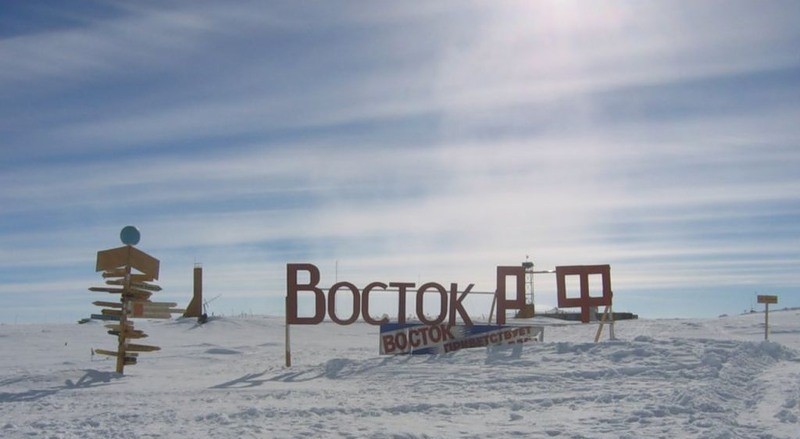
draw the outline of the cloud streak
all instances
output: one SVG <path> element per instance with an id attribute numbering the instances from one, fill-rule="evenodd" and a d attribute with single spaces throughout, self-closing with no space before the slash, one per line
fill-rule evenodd
<path id="1" fill-rule="evenodd" d="M 285 263 L 307 261 L 330 267 L 337 261 L 350 281 L 400 279 L 475 282 L 483 289 L 493 289 L 494 265 L 517 264 L 528 254 L 541 266 L 611 263 L 617 299 L 645 315 L 676 315 L 687 307 L 676 298 L 696 289 L 710 312 L 731 312 L 745 305 L 726 303 L 726 294 L 766 288 L 794 300 L 800 204 L 798 104 L 800 61 L 796 56 L 798 7 L 779 1 L 755 8 L 747 3 L 667 5 L 622 2 L 590 10 L 574 2 L 554 2 L 442 3 L 426 6 L 344 4 L 306 8 L 280 2 L 114 5 L 104 14 L 88 11 L 60 26 L 40 22 L 35 30 L 3 38 L 0 48 L 0 95 L 9 103 L 0 108 L 3 147 L 0 151 L 0 298 L 12 306 L 30 310 L 32 301 L 63 284 L 72 310 L 88 299 L 78 283 L 93 284 L 93 252 L 117 245 L 116 235 L 124 224 L 136 224 L 143 232 L 142 248 L 162 259 L 164 287 L 188 292 L 189 268 L 199 259 L 207 269 L 207 284 L 225 293 L 223 299 L 261 312 L 280 313 Z M 544 280 L 542 300 L 552 300 L 552 286 Z M 646 307 L 648 294 L 658 298 L 659 306 Z"/>

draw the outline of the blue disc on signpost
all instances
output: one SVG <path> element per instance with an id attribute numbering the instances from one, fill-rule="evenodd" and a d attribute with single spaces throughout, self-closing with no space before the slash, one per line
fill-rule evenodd
<path id="1" fill-rule="evenodd" d="M 123 228 L 120 233 L 120 238 L 123 244 L 130 245 L 135 245 L 139 243 L 140 239 L 140 234 L 139 230 L 135 227 L 130 225 Z"/>

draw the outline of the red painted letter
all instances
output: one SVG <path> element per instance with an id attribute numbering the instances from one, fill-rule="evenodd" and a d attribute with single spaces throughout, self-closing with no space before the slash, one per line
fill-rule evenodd
<path id="1" fill-rule="evenodd" d="M 287 323 L 292 324 L 317 324 L 323 321 L 325 316 L 325 298 L 323 292 L 317 286 L 320 280 L 320 273 L 318 268 L 312 264 L 287 264 L 287 294 L 286 307 Z M 310 291 L 314 293 L 315 297 L 315 312 L 313 317 L 298 317 L 298 298 L 297 296 L 299 291 Z M 308 271 L 310 278 L 308 284 L 298 284 L 297 276 L 299 271 Z"/>

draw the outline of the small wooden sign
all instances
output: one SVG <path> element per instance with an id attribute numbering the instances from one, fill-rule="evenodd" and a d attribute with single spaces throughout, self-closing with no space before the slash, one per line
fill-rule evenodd
<path id="1" fill-rule="evenodd" d="M 758 295 L 757 298 L 757 302 L 763 304 L 777 304 L 778 302 L 778 296 L 774 295 Z"/>
<path id="2" fill-rule="evenodd" d="M 135 344 L 129 343 L 125 346 L 126 351 L 133 351 L 144 352 L 157 351 L 161 348 L 157 346 L 147 345 Z"/>
<path id="3" fill-rule="evenodd" d="M 113 308 L 122 308 L 122 303 L 120 302 L 112 302 L 100 301 L 96 301 L 92 303 L 97 306 Z"/>
<path id="4" fill-rule="evenodd" d="M 90 317 L 95 320 L 114 321 L 118 321 L 122 318 L 119 316 L 110 315 L 104 314 L 91 314 Z"/>

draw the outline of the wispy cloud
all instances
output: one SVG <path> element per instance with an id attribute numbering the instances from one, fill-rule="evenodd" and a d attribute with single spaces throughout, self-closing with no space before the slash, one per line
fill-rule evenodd
<path id="1" fill-rule="evenodd" d="M 579 2 L 439 3 L 425 6 L 344 4 L 304 6 L 274 2 L 113 5 L 103 14 L 88 10 L 58 26 L 45 23 L 0 41 L 0 127 L 4 145 L 0 152 L 0 298 L 26 308 L 25 296 L 92 282 L 94 251 L 116 245 L 119 228 L 132 222 L 144 232 L 141 246 L 162 259 L 164 284 L 174 290 L 189 290 L 189 267 L 199 259 L 207 268 L 207 284 L 266 313 L 262 300 L 283 294 L 285 262 L 312 261 L 329 267 L 337 260 L 348 280 L 431 280 L 479 283 L 481 289 L 492 289 L 494 265 L 517 264 L 528 254 L 541 266 L 611 262 L 618 300 L 642 306 L 641 297 L 702 288 L 710 308 L 726 308 L 725 290 L 764 287 L 790 294 L 796 286 L 798 196 L 800 61 L 796 56 L 798 7 L 791 3 L 667 4 L 624 2 L 589 9 Z M 677 302 L 638 312 L 668 315 L 685 306 Z M 69 294 L 76 310 L 86 291 Z"/>

